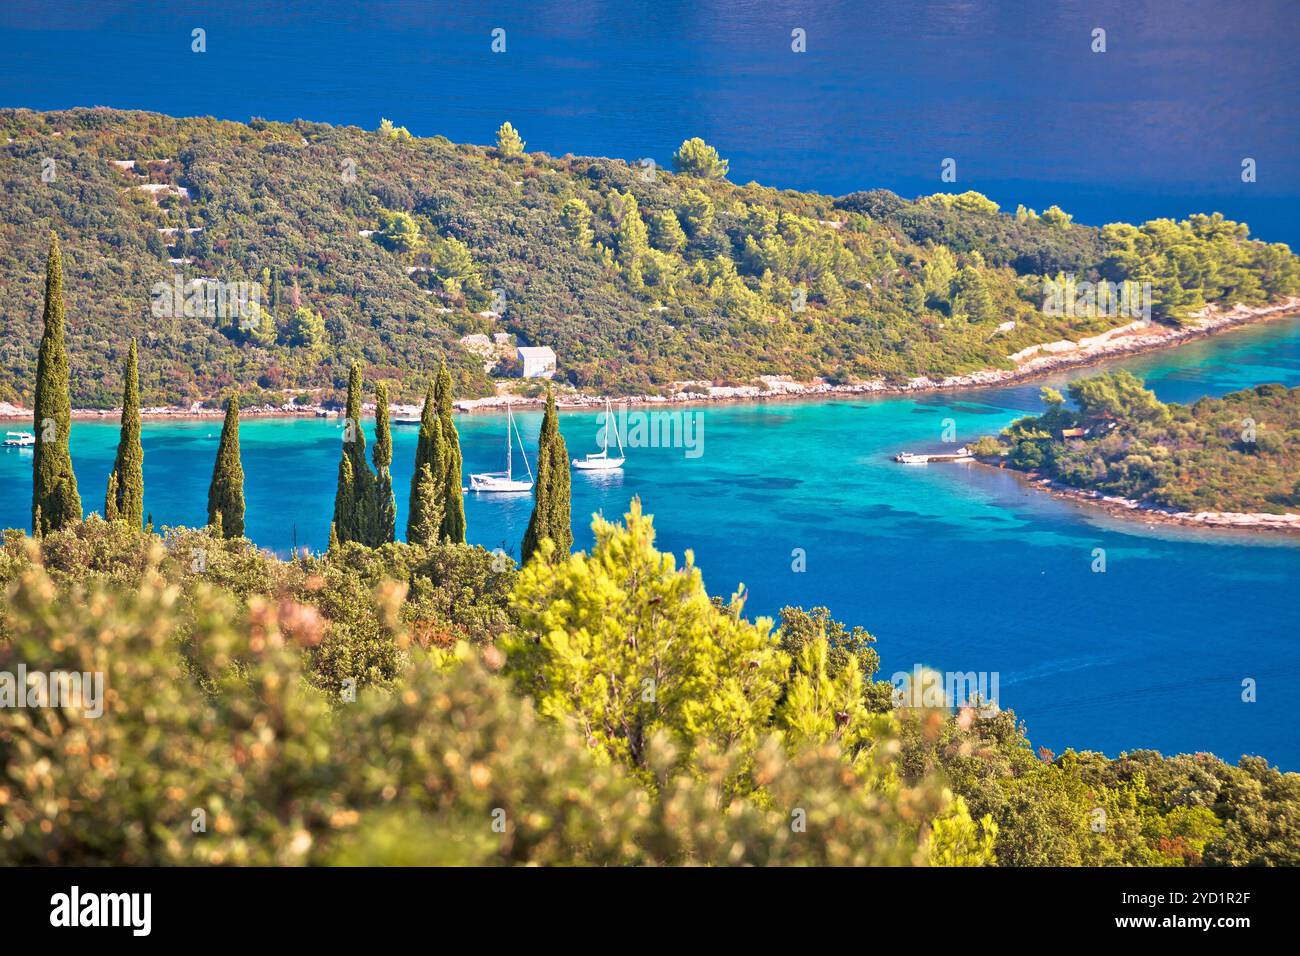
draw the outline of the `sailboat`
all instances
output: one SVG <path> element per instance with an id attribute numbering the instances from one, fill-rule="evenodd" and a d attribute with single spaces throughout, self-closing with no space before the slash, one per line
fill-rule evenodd
<path id="1" fill-rule="evenodd" d="M 472 491 L 488 493 L 522 493 L 531 492 L 534 483 L 530 465 L 509 404 L 507 404 L 506 467 L 505 472 L 470 474 L 470 487 Z M 512 450 L 513 440 L 518 440 L 528 474 L 528 481 L 513 478 L 513 467 Z"/>
<path id="2" fill-rule="evenodd" d="M 624 453 L 620 437 L 614 422 L 610 401 L 606 399 L 605 426 L 603 432 L 604 441 L 602 451 L 597 453 L 590 453 L 583 458 L 573 460 L 573 465 L 576 469 L 591 471 L 607 471 L 620 469 L 625 461 Z M 608 438 L 612 429 L 618 446 L 618 458 L 609 457 Z"/>

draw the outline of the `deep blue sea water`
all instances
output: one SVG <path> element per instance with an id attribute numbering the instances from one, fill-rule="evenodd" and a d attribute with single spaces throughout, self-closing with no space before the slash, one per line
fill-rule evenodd
<path id="1" fill-rule="evenodd" d="M 945 419 L 953 419 L 959 441 L 998 429 L 1038 406 L 1035 384 L 930 396 L 710 406 L 690 410 L 703 420 L 702 454 L 690 459 L 682 448 L 631 448 L 625 473 L 604 478 L 573 474 L 576 547 L 589 547 L 588 515 L 620 516 L 635 494 L 655 517 L 660 547 L 678 554 L 691 547 L 711 592 L 729 594 L 743 583 L 750 613 L 772 615 L 784 604 L 827 605 L 838 618 L 866 626 L 879 638 L 885 676 L 921 663 L 946 671 L 999 672 L 1001 702 L 1026 719 L 1033 742 L 1056 749 L 1211 751 L 1230 759 L 1257 752 L 1289 769 L 1300 769 L 1300 743 L 1290 691 L 1300 676 L 1300 541 L 1226 533 L 1145 527 L 1030 491 L 1009 474 L 965 466 L 903 467 L 888 458 L 896 450 L 938 447 Z M 322 549 L 328 536 L 341 432 L 332 419 L 245 420 L 241 432 L 249 536 L 260 545 L 286 552 L 296 543 Z M 1186 401 L 1266 381 L 1300 385 L 1300 319 L 1266 325 L 1118 363 L 1143 374 L 1164 400 Z M 201 524 L 220 421 L 145 423 L 146 506 L 158 525 Z M 516 554 L 531 508 L 531 497 L 482 497 L 466 496 L 470 541 Z M 74 461 L 87 509 L 99 508 L 119 433 L 116 421 L 76 422 L 71 435 Z M 498 413 L 458 417 L 467 473 L 503 467 L 505 419 Z M 30 452 L 0 452 L 0 526 L 28 526 L 30 514 Z M 397 427 L 394 445 L 400 529 L 404 524 L 416 429 Z M 562 413 L 562 429 L 572 456 L 598 449 L 595 413 Z M 541 414 L 529 411 L 517 416 L 531 454 Z M 1245 678 L 1258 684 L 1258 703 L 1240 701 Z M 1095 548 L 1106 549 L 1107 572 L 1091 571 Z M 793 550 L 804 549 L 807 570 L 794 572 Z"/>
<path id="2" fill-rule="evenodd" d="M 530 149 L 667 161 L 683 138 L 701 134 L 732 160 L 732 179 L 836 194 L 882 186 L 910 196 L 946 189 L 980 189 L 1007 207 L 1059 205 L 1090 224 L 1220 210 L 1268 240 L 1300 244 L 1300 79 L 1294 40 L 1300 33 L 1300 5 L 1291 0 L 1156 0 L 966 0 L 776 3 L 760 0 L 493 0 L 482 2 L 139 2 L 135 0 L 6 0 L 0 7 L 0 106 L 47 109 L 97 105 L 234 119 L 315 120 L 374 128 L 386 116 L 420 134 L 488 144 L 503 119 L 521 129 Z M 957 183 L 938 179 L 943 158 L 957 160 Z M 1241 182 L 1241 161 L 1256 160 L 1257 182 Z M 191 52 L 193 29 L 206 30 L 206 53 Z M 491 31 L 505 29 L 506 52 L 491 52 Z M 1106 29 L 1106 53 L 1091 52 L 1095 28 Z M 793 29 L 805 30 L 806 53 L 791 52 Z"/>

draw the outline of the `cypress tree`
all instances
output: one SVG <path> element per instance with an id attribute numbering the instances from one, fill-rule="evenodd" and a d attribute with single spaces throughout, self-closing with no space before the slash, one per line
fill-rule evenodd
<path id="1" fill-rule="evenodd" d="M 111 509 L 106 499 L 105 517 L 123 519 L 132 528 L 139 529 L 143 521 L 143 454 L 140 436 L 140 410 L 137 345 L 133 338 L 126 363 L 120 438 L 110 481 L 109 495 L 113 499 Z"/>
<path id="2" fill-rule="evenodd" d="M 462 486 L 462 455 L 452 411 L 452 381 L 445 359 L 440 364 L 435 384 L 435 393 L 438 417 L 445 449 L 445 456 L 441 478 L 443 489 L 443 514 L 439 535 L 439 539 L 455 543 L 466 543 L 466 525 Z"/>
<path id="3" fill-rule="evenodd" d="M 340 542 L 359 540 L 359 530 L 357 526 L 354 502 L 356 490 L 355 475 L 351 460 L 346 451 L 346 440 L 341 458 L 337 478 L 335 507 L 332 525 L 336 538 Z"/>
<path id="4" fill-rule="evenodd" d="M 443 515 L 444 492 L 443 475 L 445 468 L 445 445 L 438 416 L 435 385 L 432 381 L 427 390 L 422 412 L 409 497 L 407 539 L 408 543 L 426 545 L 437 543 Z M 430 515 L 437 513 L 436 520 L 431 521 Z"/>
<path id="5" fill-rule="evenodd" d="M 432 468 L 429 464 L 423 464 L 415 477 L 411 503 L 411 511 L 408 523 L 408 543 L 428 546 L 437 543 L 439 530 L 443 515 L 440 497 L 441 486 L 434 476 Z"/>
<path id="6" fill-rule="evenodd" d="M 392 460 L 392 442 L 389 418 L 387 385 L 381 382 L 376 387 L 376 440 L 373 452 L 373 459 L 377 475 L 375 490 L 375 510 L 376 514 L 375 545 L 381 545 L 395 540 L 395 500 L 390 469 Z"/>
<path id="7" fill-rule="evenodd" d="M 109 476 L 105 501 L 104 518 L 108 521 L 112 521 L 118 518 L 117 502 L 118 496 L 118 481 L 116 472 L 112 471 Z"/>
<path id="8" fill-rule="evenodd" d="M 343 441 L 335 500 L 334 523 L 338 539 L 342 543 L 353 541 L 369 545 L 375 544 L 375 499 L 374 476 L 366 462 L 364 433 L 361 422 L 362 406 L 362 386 L 360 366 L 354 362 L 350 371 Z"/>
<path id="9" fill-rule="evenodd" d="M 237 396 L 231 396 L 227 403 L 226 411 L 208 496 L 208 524 L 226 538 L 241 538 L 244 533 L 245 508 L 243 490 L 244 475 L 241 462 L 239 434 L 239 402 Z"/>
<path id="10" fill-rule="evenodd" d="M 547 401 L 539 438 L 534 508 L 521 546 L 521 562 L 526 563 L 538 549 L 541 541 L 548 538 L 555 544 L 554 561 L 562 560 L 568 556 L 573 544 L 571 524 L 570 477 L 567 448 L 558 426 L 558 417 L 553 390 L 548 388 Z"/>
<path id="11" fill-rule="evenodd" d="M 34 402 L 34 428 L 36 440 L 34 451 L 32 512 L 34 533 L 59 529 L 82 519 L 82 508 L 68 446 L 71 422 L 68 361 L 64 338 L 63 274 L 60 245 L 57 235 L 52 230 L 47 267 L 44 312 L 44 330 L 39 350 Z"/>

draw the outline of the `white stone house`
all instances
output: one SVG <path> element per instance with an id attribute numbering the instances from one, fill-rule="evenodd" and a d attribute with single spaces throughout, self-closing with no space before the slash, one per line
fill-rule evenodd
<path id="1" fill-rule="evenodd" d="M 522 371 L 522 378 L 551 378 L 556 370 L 556 355 L 550 347 L 542 346 L 540 347 L 520 347 L 517 352 Z"/>

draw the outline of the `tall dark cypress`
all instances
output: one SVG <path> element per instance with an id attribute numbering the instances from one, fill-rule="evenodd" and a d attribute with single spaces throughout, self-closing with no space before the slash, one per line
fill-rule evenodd
<path id="1" fill-rule="evenodd" d="M 245 507 L 243 489 L 244 474 L 241 461 L 239 431 L 239 401 L 237 396 L 231 396 L 227 403 L 224 421 L 208 493 L 208 524 L 227 538 L 239 538 L 243 536 L 245 524 Z"/>
<path id="2" fill-rule="evenodd" d="M 387 385 L 381 382 L 376 387 L 376 440 L 373 452 L 373 459 L 377 475 L 375 489 L 375 528 L 374 545 L 381 545 L 395 540 L 395 522 L 396 518 L 395 501 L 391 474 L 392 444 L 388 407 L 389 401 Z"/>
<path id="3" fill-rule="evenodd" d="M 36 441 L 34 450 L 32 511 L 34 533 L 44 533 L 81 521 L 83 514 L 68 445 L 71 424 L 68 361 L 65 345 L 62 259 L 58 236 L 51 230 L 45 292 L 44 329 L 39 351 L 34 401 L 34 428 Z"/>
<path id="4" fill-rule="evenodd" d="M 466 543 L 466 522 L 464 508 L 462 484 L 462 455 L 452 410 L 452 381 L 445 359 L 440 364 L 435 384 L 438 417 L 445 449 L 445 458 L 441 478 L 443 489 L 443 516 L 439 535 L 440 539 L 454 543 Z"/>
<path id="5" fill-rule="evenodd" d="M 438 535 L 443 512 L 443 504 L 440 497 L 441 485 L 434 476 L 431 464 L 420 465 L 413 479 L 413 487 L 408 520 L 407 540 L 409 544 L 429 546 L 438 542 Z M 436 420 L 433 427 L 438 428 Z"/>
<path id="6" fill-rule="evenodd" d="M 408 507 L 407 541 L 413 544 L 428 545 L 437 543 L 442 522 L 445 498 L 443 476 L 445 469 L 445 444 L 438 415 L 435 384 L 431 382 L 426 393 L 417 443 Z"/>
<path id="7" fill-rule="evenodd" d="M 521 560 L 526 563 L 538 549 L 541 541 L 548 538 L 554 542 L 553 561 L 563 560 L 568 556 L 573 544 L 571 521 L 570 476 L 567 448 L 558 426 L 558 417 L 553 390 L 548 389 L 547 401 L 539 438 L 534 508 L 521 546 Z"/>
<path id="8" fill-rule="evenodd" d="M 141 528 L 144 516 L 143 503 L 143 454 L 140 435 L 141 428 L 137 344 L 133 338 L 126 363 L 120 436 L 116 457 L 110 477 L 109 497 L 113 499 L 111 509 L 106 499 L 105 518 L 110 517 L 110 510 L 116 519 L 124 520 L 133 530 Z"/>
<path id="9" fill-rule="evenodd" d="M 335 500 L 334 523 L 339 543 L 353 541 L 369 545 L 375 544 L 375 479 L 366 460 L 365 451 L 366 444 L 361 421 L 362 409 L 362 383 L 360 366 L 354 362 L 350 371 L 343 441 Z"/>

